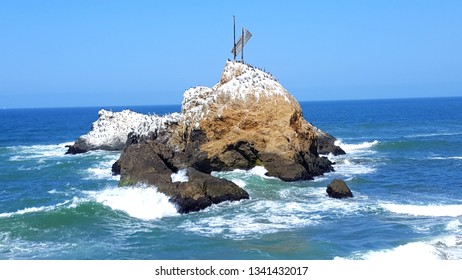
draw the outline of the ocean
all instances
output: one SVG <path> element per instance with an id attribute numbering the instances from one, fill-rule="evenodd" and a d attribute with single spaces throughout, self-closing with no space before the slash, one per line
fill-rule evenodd
<path id="1" fill-rule="evenodd" d="M 118 177 L 111 174 L 111 165 L 118 159 L 120 152 L 97 151 L 76 155 L 65 155 L 65 146 L 90 130 L 92 122 L 97 119 L 97 108 L 0 109 L 0 243 L 0 259 L 158 259 L 173 260 L 202 259 L 334 260 L 341 259 L 392 260 L 462 259 L 462 97 L 444 98 L 301 102 L 304 115 L 308 121 L 337 138 L 346 155 L 329 157 L 335 164 L 335 171 L 309 181 L 285 182 L 266 176 L 261 168 L 244 171 L 220 172 L 213 175 L 232 180 L 250 194 L 251 199 L 237 202 L 226 202 L 195 213 L 180 215 L 166 197 L 150 186 L 140 185 L 128 188 L 118 188 Z M 330 199 L 326 193 L 326 186 L 335 178 L 344 179 L 355 196 L 350 199 Z M 179 106 L 105 107 L 116 112 L 127 108 L 138 112 L 162 114 L 181 111 Z"/>

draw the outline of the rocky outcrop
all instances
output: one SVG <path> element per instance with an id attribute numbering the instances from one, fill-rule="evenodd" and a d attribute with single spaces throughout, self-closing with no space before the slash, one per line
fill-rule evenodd
<path id="1" fill-rule="evenodd" d="M 238 169 L 250 169 L 256 166 L 264 166 L 268 176 L 273 176 L 285 181 L 306 180 L 333 170 L 331 161 L 319 154 L 341 154 L 342 150 L 334 144 L 335 138 L 316 128 L 304 119 L 300 105 L 274 77 L 263 71 L 243 63 L 228 61 L 219 82 L 213 87 L 193 87 L 184 93 L 181 114 L 172 114 L 164 117 L 143 115 L 127 111 L 117 113 L 101 110 L 97 119 L 89 133 L 80 137 L 69 149 L 68 153 L 77 153 L 95 149 L 117 150 L 124 148 L 120 158 L 113 166 L 113 173 L 121 175 L 120 185 L 124 186 L 144 182 L 157 187 L 159 191 L 169 196 L 177 205 L 181 213 L 200 210 L 212 204 L 228 200 L 236 200 L 248 198 L 248 194 L 233 183 L 210 175 L 211 171 L 222 171 Z M 174 179 L 181 176 L 182 180 Z"/>
<path id="2" fill-rule="evenodd" d="M 192 165 L 198 165 L 200 170 L 206 172 L 213 170 L 249 169 L 257 165 L 263 165 L 268 171 L 267 175 L 277 177 L 285 181 L 306 180 L 333 170 L 330 161 L 318 155 L 317 144 L 318 133 L 316 129 L 304 119 L 299 103 L 282 86 L 276 79 L 269 74 L 245 64 L 228 61 L 223 72 L 220 82 L 211 88 L 203 87 L 195 87 L 185 92 L 183 101 L 182 112 L 184 118 L 179 127 L 183 137 L 179 144 L 184 150 L 191 150 L 190 145 L 200 150 L 201 154 Z M 202 134 L 202 140 L 197 144 L 197 134 Z"/>
<path id="3" fill-rule="evenodd" d="M 353 195 L 351 191 L 343 180 L 338 179 L 334 179 L 327 187 L 326 191 L 329 197 L 334 198 L 340 199 L 343 198 L 353 197 Z"/>
<path id="4" fill-rule="evenodd" d="M 178 153 L 174 151 L 166 145 L 156 141 L 149 140 L 144 142 L 131 145 L 126 148 L 117 162 L 113 165 L 112 169 L 113 173 L 121 175 L 119 186 L 133 185 L 139 182 L 143 182 L 157 187 L 158 191 L 167 195 L 178 207 L 178 212 L 183 213 L 187 213 L 193 211 L 198 211 L 211 205 L 225 201 L 232 201 L 244 199 L 248 199 L 249 196 L 247 192 L 228 180 L 217 178 L 205 173 L 200 172 L 193 168 L 184 166 L 184 153 Z M 180 180 L 176 178 L 179 172 L 183 173 Z"/>
<path id="5" fill-rule="evenodd" d="M 155 139 L 159 138 L 165 141 L 170 137 L 170 133 L 178 123 L 182 116 L 178 113 L 175 113 L 163 116 L 141 114 L 128 110 L 124 110 L 120 112 L 113 112 L 102 109 L 98 112 L 99 118 L 92 125 L 90 132 L 79 137 L 73 145 L 68 146 L 67 154 L 75 154 L 87 152 L 93 150 L 121 150 L 128 144 L 136 143 L 148 139 Z"/>

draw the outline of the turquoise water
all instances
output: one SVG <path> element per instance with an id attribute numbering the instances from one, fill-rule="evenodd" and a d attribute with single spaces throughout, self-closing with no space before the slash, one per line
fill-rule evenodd
<path id="1" fill-rule="evenodd" d="M 121 153 L 97 151 L 79 155 L 65 155 L 65 146 L 90 130 L 100 108 L 14 109 L 0 110 L 0 213 L 0 259 L 344 259 L 462 259 L 462 98 L 436 98 L 427 99 L 309 102 L 301 102 L 305 118 L 313 124 L 337 137 L 348 154 L 331 158 L 337 171 L 310 181 L 288 183 L 265 176 L 262 170 L 223 172 L 214 175 L 230 179 L 247 190 L 251 200 L 216 205 L 200 212 L 179 216 L 166 197 L 143 185 L 130 188 L 117 188 L 118 178 L 111 175 L 110 167 Z M 354 194 L 353 199 L 337 200 L 328 198 L 325 191 L 327 184 L 334 178 L 344 179 Z M 180 110 L 180 106 L 147 106 L 130 108 L 138 112 L 163 114 Z"/>

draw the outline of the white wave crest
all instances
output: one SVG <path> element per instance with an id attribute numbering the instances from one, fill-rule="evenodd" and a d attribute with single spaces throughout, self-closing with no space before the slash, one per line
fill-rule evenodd
<path id="1" fill-rule="evenodd" d="M 250 170 L 249 169 L 249 173 L 263 178 L 274 178 L 266 175 L 266 173 L 269 171 L 263 166 L 256 166 Z"/>
<path id="2" fill-rule="evenodd" d="M 337 164 L 334 167 L 337 173 L 347 176 L 349 176 L 361 174 L 368 174 L 376 171 L 376 169 L 372 166 L 359 163 L 355 163 L 355 162 L 347 158 L 348 159 L 341 160 L 337 160 Z"/>
<path id="3" fill-rule="evenodd" d="M 450 222 L 446 225 L 446 230 L 451 231 L 458 231 L 462 225 L 462 224 L 459 219 L 455 220 L 454 220 Z"/>
<path id="4" fill-rule="evenodd" d="M 348 144 L 344 143 L 340 140 L 336 140 L 334 144 L 341 147 L 347 154 L 350 153 L 355 153 L 355 152 L 367 150 L 374 146 L 375 146 L 380 142 L 377 140 L 375 140 L 371 142 L 365 142 L 357 144 Z"/>
<path id="5" fill-rule="evenodd" d="M 449 136 L 453 136 L 462 135 L 462 132 L 442 132 L 438 133 L 430 133 L 414 134 L 408 135 L 403 137 L 409 138 L 413 138 L 430 137 L 434 137 Z"/>
<path id="6" fill-rule="evenodd" d="M 98 180 L 119 180 L 121 176 L 114 176 L 112 173 L 112 166 L 117 159 L 118 159 L 120 155 L 119 153 L 107 152 L 103 151 L 93 152 L 94 153 L 102 153 L 102 155 L 97 157 L 102 159 L 99 162 L 86 170 L 89 176 L 86 177 L 86 179 L 91 180 L 95 179 Z"/>
<path id="7" fill-rule="evenodd" d="M 91 175 L 85 179 L 88 179 L 90 180 L 95 179 L 100 180 L 104 179 L 109 180 L 117 180 L 121 177 L 119 176 L 113 176 L 110 168 L 92 167 L 93 168 L 89 168 L 88 167 L 87 172 Z"/>
<path id="8" fill-rule="evenodd" d="M 68 142 L 70 143 L 66 143 L 47 145 L 42 145 L 20 146 L 13 146 L 7 148 L 14 151 L 15 155 L 9 158 L 10 161 L 20 161 L 33 160 L 37 160 L 41 163 L 43 163 L 45 159 L 64 157 L 67 149 L 65 146 L 73 144 L 73 142 Z"/>
<path id="9" fill-rule="evenodd" d="M 399 214 L 403 214 L 415 216 L 442 217 L 455 217 L 462 216 L 462 205 L 411 205 L 395 204 L 389 203 L 391 204 L 380 204 L 381 207 L 391 212 Z"/>
<path id="10" fill-rule="evenodd" d="M 247 184 L 244 180 L 237 178 L 233 178 L 235 179 L 231 179 L 231 181 L 241 188 L 244 188 Z"/>
<path id="11" fill-rule="evenodd" d="M 440 260 L 444 259 L 444 255 L 436 248 L 430 244 L 423 242 L 414 242 L 403 245 L 397 247 L 392 249 L 378 251 L 374 251 L 366 253 L 363 258 L 367 260 L 380 261 L 398 261 L 396 260 L 408 261 L 410 260 L 415 261 L 420 260 L 418 261 L 430 260 L 428 261 L 436 260 Z"/>
<path id="12" fill-rule="evenodd" d="M 353 256 L 352 259 L 360 259 L 378 261 L 403 261 L 408 262 L 409 260 L 416 261 L 452 260 L 458 260 L 462 259 L 461 236 L 451 235 L 439 236 L 431 240 L 412 242 L 389 249 L 370 251 L 363 253 L 358 253 Z"/>
<path id="13" fill-rule="evenodd" d="M 61 206 L 69 204 L 70 200 L 66 200 L 65 202 L 59 203 L 55 205 L 44 206 L 36 207 L 29 207 L 13 212 L 4 213 L 0 213 L 0 218 L 6 218 L 18 215 L 28 214 L 29 213 L 44 212 L 48 212 L 52 211 Z"/>
<path id="14" fill-rule="evenodd" d="M 171 174 L 171 178 L 172 182 L 188 182 L 189 180 L 188 174 L 187 173 L 187 169 L 180 169 L 182 170 L 178 170 L 178 172 L 174 173 Z"/>
<path id="15" fill-rule="evenodd" d="M 247 179 L 253 176 L 254 176 L 266 179 L 272 179 L 279 180 L 278 178 L 265 175 L 268 171 L 264 166 L 255 166 L 255 167 L 249 170 L 235 169 L 237 170 L 230 171 L 216 172 L 212 172 L 213 177 L 214 176 L 221 177 L 225 177 L 230 180 L 232 180 L 235 178 L 243 179 Z M 238 185 L 240 184 L 235 183 Z"/>
<path id="16" fill-rule="evenodd" d="M 159 219 L 163 217 L 177 215 L 177 210 L 175 205 L 169 201 L 169 198 L 165 195 L 158 192 L 156 188 L 144 185 L 142 185 L 135 187 L 123 187 L 109 188 L 96 192 L 90 192 L 90 195 L 93 196 L 96 201 L 113 209 L 125 212 L 130 216 L 144 220 L 148 220 Z"/>
<path id="17" fill-rule="evenodd" d="M 371 160 L 370 155 L 376 153 L 375 151 L 370 148 L 375 146 L 379 143 L 378 139 L 371 142 L 365 142 L 357 144 L 348 144 L 344 143 L 340 140 L 336 140 L 335 144 L 341 147 L 346 153 L 346 155 L 335 156 L 331 154 L 328 155 L 328 159 L 336 163 L 334 166 L 336 173 L 349 177 L 356 175 L 363 174 L 367 174 L 372 173 L 376 171 L 376 166 Z"/>
<path id="18" fill-rule="evenodd" d="M 433 157 L 429 157 L 429 159 L 434 160 L 462 160 L 462 156 L 455 156 L 443 157 L 439 156 L 435 156 Z"/>

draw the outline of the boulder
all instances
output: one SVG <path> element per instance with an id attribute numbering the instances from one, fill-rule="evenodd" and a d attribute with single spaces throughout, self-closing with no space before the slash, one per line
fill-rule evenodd
<path id="1" fill-rule="evenodd" d="M 351 191 L 343 180 L 338 179 L 334 179 L 327 187 L 326 191 L 329 197 L 334 198 L 340 199 L 343 198 L 353 197 L 353 195 Z"/>
<path id="2" fill-rule="evenodd" d="M 171 201 L 178 205 L 178 211 L 181 213 L 187 213 L 193 211 L 199 211 L 213 204 L 217 204 L 226 201 L 236 201 L 244 199 L 249 199 L 248 193 L 230 181 L 212 176 L 198 171 L 193 168 L 187 168 L 188 181 L 179 183 L 176 187 L 175 192 L 171 194 Z"/>
<path id="3" fill-rule="evenodd" d="M 232 201 L 250 198 L 248 193 L 230 181 L 214 177 L 190 167 L 185 167 L 183 163 L 185 161 L 183 153 L 175 152 L 166 145 L 158 141 L 146 141 L 144 142 L 131 145 L 126 148 L 117 162 L 113 165 L 112 169 L 113 173 L 121 175 L 119 186 L 126 186 L 134 185 L 139 182 L 143 182 L 156 187 L 158 191 L 169 196 L 171 201 L 177 205 L 179 213 L 187 213 L 193 211 L 198 211 L 211 205 L 225 201 Z M 174 174 L 178 173 L 181 169 L 184 174 L 182 180 L 175 180 Z"/>

